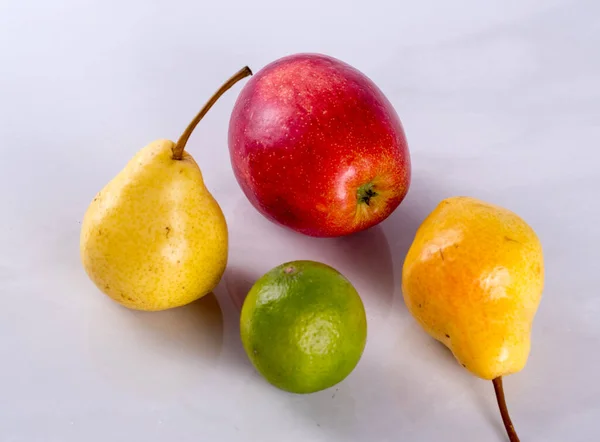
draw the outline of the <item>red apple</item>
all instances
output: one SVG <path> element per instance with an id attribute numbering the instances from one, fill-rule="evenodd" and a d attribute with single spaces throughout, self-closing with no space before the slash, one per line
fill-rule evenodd
<path id="1" fill-rule="evenodd" d="M 272 221 L 304 234 L 317 237 L 330 237 L 346 235 L 374 226 L 388 217 L 404 199 L 409 187 L 411 175 L 410 155 L 401 121 L 390 102 L 370 79 L 353 67 L 337 59 L 319 54 L 296 54 L 274 61 L 255 74 L 246 84 L 238 97 L 231 116 L 228 139 L 232 166 L 237 180 L 246 196 L 256 209 Z"/>

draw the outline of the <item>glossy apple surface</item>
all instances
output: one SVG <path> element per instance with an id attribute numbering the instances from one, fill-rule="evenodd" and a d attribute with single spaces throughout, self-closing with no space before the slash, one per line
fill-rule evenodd
<path id="1" fill-rule="evenodd" d="M 392 105 L 376 85 L 360 71 L 337 59 L 319 54 L 295 54 L 272 62 L 251 77 L 240 93 L 231 115 L 228 138 L 232 166 L 237 180 L 246 196 L 257 210 L 272 221 L 306 235 L 318 237 L 332 237 L 346 235 L 374 226 L 388 217 L 403 200 L 409 188 L 411 173 L 410 156 L 402 124 Z"/>

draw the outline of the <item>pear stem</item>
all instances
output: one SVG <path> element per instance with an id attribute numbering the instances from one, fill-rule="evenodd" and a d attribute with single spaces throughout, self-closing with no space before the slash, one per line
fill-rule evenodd
<path id="1" fill-rule="evenodd" d="M 506 403 L 502 381 L 502 377 L 498 377 L 492 380 L 498 404 L 503 422 L 509 438 L 510 442 L 521 442 L 516 432 L 509 415 Z"/>
<path id="2" fill-rule="evenodd" d="M 172 150 L 174 160 L 182 160 L 183 154 L 187 141 L 197 125 L 215 103 L 225 92 L 242 79 L 253 74 L 248 66 L 245 66 L 222 85 L 219 89 L 207 102 L 187 127 L 176 143 Z"/>

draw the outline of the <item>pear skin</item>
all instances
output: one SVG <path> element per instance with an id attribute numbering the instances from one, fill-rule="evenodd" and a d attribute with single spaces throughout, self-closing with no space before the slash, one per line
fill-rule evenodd
<path id="1" fill-rule="evenodd" d="M 485 380 L 493 380 L 503 417 L 508 419 L 501 382 L 502 377 L 521 371 L 525 367 L 530 352 L 532 324 L 540 302 L 544 285 L 544 264 L 542 246 L 534 230 L 516 214 L 502 207 L 469 197 L 452 197 L 442 201 L 422 223 L 407 254 L 403 268 L 402 286 L 405 303 L 410 313 L 428 334 L 448 347 L 461 365 L 474 375 Z M 510 437 L 512 442 L 517 440 L 516 433 Z"/>
<path id="2" fill-rule="evenodd" d="M 80 252 L 83 266 L 88 276 L 99 289 L 119 304 L 135 310 L 156 311 L 183 306 L 210 293 L 220 281 L 227 265 L 228 251 L 228 237 L 227 224 L 220 206 L 206 187 L 200 169 L 194 159 L 184 149 L 190 134 L 218 97 L 238 81 L 252 73 L 247 66 L 228 81 L 209 101 L 187 128 L 177 143 L 164 139 L 154 141 L 139 151 L 117 175 L 98 193 L 89 206 L 83 219 L 80 237 Z"/>
<path id="3" fill-rule="evenodd" d="M 227 264 L 228 236 L 226 221 L 220 207 L 205 186 L 200 169 L 192 157 L 186 153 L 180 161 L 172 160 L 174 142 L 167 140 L 157 140 L 144 147 L 111 182 L 94 198 L 83 219 L 81 237 L 81 253 L 84 267 L 94 283 L 111 298 L 127 307 L 143 310 L 159 310 L 185 305 L 209 293 L 219 282 Z"/>

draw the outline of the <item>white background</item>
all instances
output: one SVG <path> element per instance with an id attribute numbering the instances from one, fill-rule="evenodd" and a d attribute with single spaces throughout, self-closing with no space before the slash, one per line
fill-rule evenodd
<path id="1" fill-rule="evenodd" d="M 594 0 L 312 1 L 150 1 L 2 0 L 0 10 L 0 442 L 209 441 L 474 441 L 506 441 L 490 383 L 472 377 L 418 327 L 403 305 L 400 287 L 402 261 L 419 223 L 444 197 L 461 194 L 478 197 L 513 209 L 535 228 L 544 244 L 547 287 L 534 325 L 531 357 L 525 370 L 504 380 L 512 418 L 523 442 L 596 441 L 600 439 L 600 306 L 598 289 L 600 234 L 598 193 L 600 189 L 600 3 Z M 241 84 L 229 91 L 199 125 L 188 146 L 227 217 L 231 234 L 230 265 L 214 295 L 181 309 L 159 313 L 126 311 L 101 294 L 87 278 L 79 261 L 79 224 L 90 200 L 140 148 L 156 138 L 177 138 L 194 114 L 223 81 L 247 63 L 255 71 L 281 56 L 306 51 L 327 53 L 352 64 L 374 80 L 394 104 L 404 124 L 412 153 L 413 183 L 405 202 L 386 222 L 368 232 L 345 239 L 320 240 L 303 237 L 274 226 L 253 210 L 239 189 L 230 168 L 226 139 L 228 118 Z M 240 346 L 236 301 L 258 276 L 285 260 L 306 258 L 325 261 L 347 274 L 362 295 L 369 318 L 369 339 L 362 361 L 346 380 L 330 390 L 307 396 L 289 395 L 270 386 L 255 373 Z"/>

